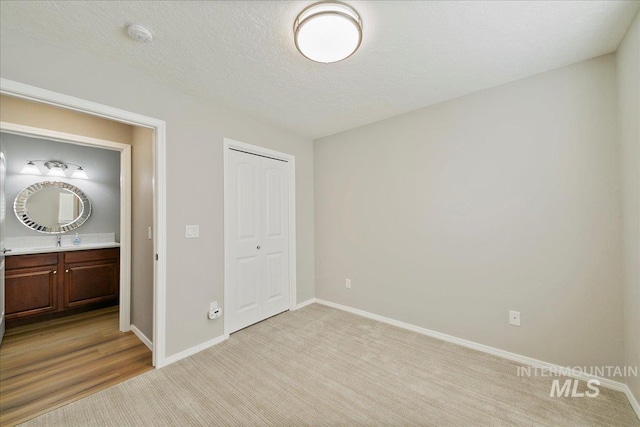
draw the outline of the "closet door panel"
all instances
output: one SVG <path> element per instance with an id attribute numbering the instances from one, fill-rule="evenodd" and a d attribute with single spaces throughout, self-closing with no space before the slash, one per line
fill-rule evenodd
<path id="1" fill-rule="evenodd" d="M 288 163 L 272 159 L 262 158 L 263 167 L 264 213 L 263 222 L 264 226 L 263 243 L 265 262 L 265 291 L 263 303 L 263 318 L 269 317 L 287 310 L 289 306 L 289 247 L 288 230 L 289 226 L 288 219 L 288 193 L 289 185 L 288 176 L 289 170 Z"/>
<path id="2" fill-rule="evenodd" d="M 261 163 L 258 157 L 231 150 L 229 154 L 229 165 L 228 202 L 230 207 L 229 218 L 229 274 L 230 296 L 229 300 L 230 320 L 231 332 L 241 329 L 260 320 L 262 315 L 262 281 L 263 264 L 259 250 L 261 236 L 262 232 L 261 227 L 262 208 Z"/>

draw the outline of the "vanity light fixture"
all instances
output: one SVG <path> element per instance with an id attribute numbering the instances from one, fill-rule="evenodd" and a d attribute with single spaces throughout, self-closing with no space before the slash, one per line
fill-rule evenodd
<path id="1" fill-rule="evenodd" d="M 303 10 L 294 21 L 294 37 L 295 45 L 302 55 L 313 61 L 323 63 L 331 63 L 340 61 L 350 57 L 359 47 L 362 40 L 362 20 L 354 8 L 342 3 L 329 1 L 316 3 Z"/>
<path id="2" fill-rule="evenodd" d="M 41 162 L 49 170 L 46 174 L 47 176 L 60 177 L 66 177 L 65 171 L 70 167 L 67 165 L 72 165 L 77 167 L 70 178 L 89 179 L 82 166 L 72 163 L 65 163 L 60 161 L 50 160 L 29 160 L 20 173 L 24 174 L 43 175 L 35 162 Z"/>

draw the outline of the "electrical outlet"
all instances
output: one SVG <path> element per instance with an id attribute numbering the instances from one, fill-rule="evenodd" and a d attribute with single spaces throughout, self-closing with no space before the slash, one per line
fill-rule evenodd
<path id="1" fill-rule="evenodd" d="M 221 308 L 217 308 L 213 310 L 210 310 L 207 314 L 208 319 L 212 320 L 217 319 L 222 316 L 222 310 Z"/>
<path id="2" fill-rule="evenodd" d="M 350 279 L 346 279 L 345 282 L 345 284 L 346 288 L 351 289 L 351 281 Z"/>
<path id="3" fill-rule="evenodd" d="M 509 324 L 515 326 L 520 326 L 520 312 L 518 311 L 509 311 Z"/>

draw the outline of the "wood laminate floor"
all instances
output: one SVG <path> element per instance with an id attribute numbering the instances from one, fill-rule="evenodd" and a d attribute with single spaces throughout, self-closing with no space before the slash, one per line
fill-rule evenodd
<path id="1" fill-rule="evenodd" d="M 0 425 L 6 427 L 14 425 L 102 390 L 153 369 L 151 351 L 131 332 L 121 333 L 118 328 L 118 306 L 103 309 L 45 322 L 18 327 L 6 331 L 0 350 Z"/>

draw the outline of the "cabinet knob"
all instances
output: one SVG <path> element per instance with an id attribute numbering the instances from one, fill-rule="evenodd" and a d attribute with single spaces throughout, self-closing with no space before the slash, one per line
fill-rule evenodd
<path id="1" fill-rule="evenodd" d="M 69 271 L 69 269 L 66 269 L 65 272 L 68 273 Z"/>
<path id="2" fill-rule="evenodd" d="M 260 250 L 261 248 L 260 244 L 259 246 L 258 244 L 257 249 Z"/>
<path id="3" fill-rule="evenodd" d="M 54 269 L 53 274 L 57 274 L 57 271 L 55 270 Z"/>

